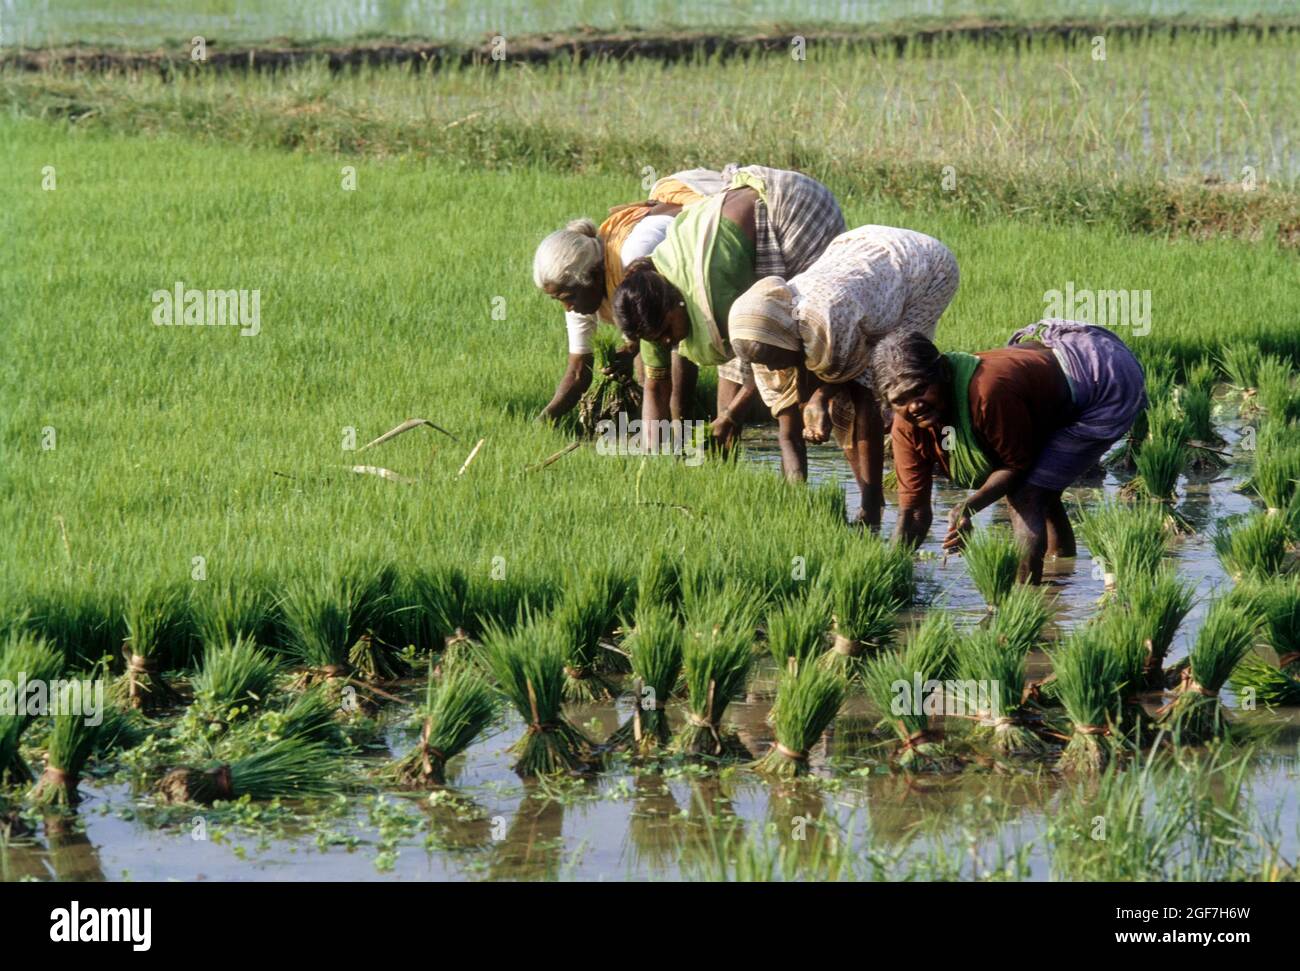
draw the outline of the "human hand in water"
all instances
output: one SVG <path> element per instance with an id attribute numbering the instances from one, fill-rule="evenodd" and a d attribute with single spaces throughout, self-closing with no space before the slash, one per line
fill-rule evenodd
<path id="1" fill-rule="evenodd" d="M 943 542 L 943 548 L 946 554 L 960 552 L 964 546 L 966 536 L 970 533 L 973 527 L 971 515 L 966 505 L 962 503 L 952 509 L 949 514 L 948 525 L 948 530 Z"/>

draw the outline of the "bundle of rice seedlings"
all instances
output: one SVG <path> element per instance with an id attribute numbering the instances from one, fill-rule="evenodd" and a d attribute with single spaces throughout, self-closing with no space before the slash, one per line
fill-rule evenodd
<path id="1" fill-rule="evenodd" d="M 637 580 L 637 605 L 664 606 L 681 615 L 683 588 L 680 564 L 681 553 L 675 554 L 663 547 L 655 547 L 644 556 Z"/>
<path id="2" fill-rule="evenodd" d="M 634 679 L 633 716 L 609 738 L 609 745 L 616 747 L 631 746 L 643 757 L 669 745 L 672 735 L 666 708 L 669 697 L 682 671 L 684 631 L 671 605 L 643 601 L 637 608 L 634 631 L 625 643 L 629 649 L 632 672 Z"/>
<path id="3" fill-rule="evenodd" d="M 1104 502 L 1084 512 L 1080 518 L 1079 532 L 1094 558 L 1101 562 L 1104 574 L 1103 578 L 1107 590 L 1126 590 L 1132 585 L 1155 576 L 1168 551 L 1169 533 L 1163 512 L 1156 505 Z"/>
<path id="4" fill-rule="evenodd" d="M 1091 625 L 1078 628 L 1055 650 L 1049 652 L 1055 674 L 1056 693 L 1071 724 L 1070 738 L 1059 759 L 1058 767 L 1067 772 L 1099 772 L 1108 764 L 1115 749 L 1115 735 L 1119 729 L 1123 700 L 1121 691 L 1129 672 L 1129 658 L 1111 648 L 1101 630 Z"/>
<path id="5" fill-rule="evenodd" d="M 973 629 L 959 641 L 957 663 L 957 684 L 963 696 L 953 700 L 967 713 L 979 719 L 974 736 L 987 738 L 994 750 L 1004 755 L 1041 755 L 1047 750 L 1046 743 L 1027 725 L 1021 700 L 1025 689 L 1027 652 L 1023 637 L 1009 636 L 991 627 Z"/>
<path id="6" fill-rule="evenodd" d="M 1300 706 L 1300 680 L 1285 671 L 1273 666 L 1253 651 L 1248 651 L 1234 670 L 1228 682 L 1239 697 L 1246 696 L 1267 707 Z"/>
<path id="7" fill-rule="evenodd" d="M 271 743 L 260 750 L 235 760 L 198 767 L 180 767 L 170 770 L 157 784 L 157 791 L 163 802 L 208 805 L 218 801 L 231 802 L 246 796 L 256 801 L 285 797 L 304 797 L 328 795 L 339 789 L 329 770 L 331 762 L 329 749 L 322 743 L 289 737 Z"/>
<path id="8" fill-rule="evenodd" d="M 1182 581 L 1172 569 L 1161 568 L 1153 578 L 1143 578 L 1126 587 L 1121 601 L 1107 610 L 1105 620 L 1117 646 L 1137 655 L 1140 671 L 1132 685 L 1133 691 L 1160 690 L 1165 686 L 1164 661 L 1180 626 L 1192 607 L 1194 596 L 1193 586 Z"/>
<path id="9" fill-rule="evenodd" d="M 1290 577 L 1283 580 L 1276 580 L 1260 586 L 1256 602 L 1263 617 L 1268 644 L 1278 654 L 1278 668 L 1294 676 L 1300 676 L 1300 578 Z"/>
<path id="10" fill-rule="evenodd" d="M 1125 486 L 1124 491 L 1127 495 L 1135 492 L 1146 497 L 1161 508 L 1168 520 L 1181 531 L 1190 531 L 1190 523 L 1176 510 L 1176 486 L 1187 460 L 1187 449 L 1184 439 L 1168 435 L 1157 436 L 1153 434 L 1142 446 L 1135 458 L 1137 477 Z"/>
<path id="11" fill-rule="evenodd" d="M 804 664 L 792 670 L 783 671 L 780 680 L 773 722 L 776 739 L 771 749 L 755 766 L 758 771 L 779 777 L 792 778 L 807 773 L 810 750 L 837 716 L 847 692 L 847 682 L 839 672 L 812 664 Z"/>
<path id="12" fill-rule="evenodd" d="M 1250 649 L 1257 636 L 1261 622 L 1248 608 L 1229 601 L 1220 601 L 1210 609 L 1189 653 L 1188 663 L 1173 700 L 1160 711 L 1183 744 L 1196 744 L 1221 736 L 1227 725 L 1226 714 L 1218 695 L 1233 671 Z"/>
<path id="13" fill-rule="evenodd" d="M 468 637 L 466 607 L 469 595 L 468 579 L 462 571 L 453 566 L 447 565 L 412 571 L 401 576 L 392 594 L 394 603 L 389 619 L 395 630 L 386 640 L 412 646 L 418 650 L 441 651 L 453 644 L 462 644 Z"/>
<path id="14" fill-rule="evenodd" d="M 154 587 L 128 599 L 125 615 L 127 637 L 123 650 L 127 665 L 125 676 L 113 685 L 115 697 L 132 707 L 149 713 L 177 700 L 176 692 L 162 679 L 159 669 L 166 642 L 173 633 L 184 599 L 179 589 L 172 587 Z"/>
<path id="15" fill-rule="evenodd" d="M 897 759 L 900 767 L 913 771 L 933 771 L 947 769 L 953 762 L 944 750 L 942 734 L 931 727 L 924 698 L 917 699 L 915 686 L 940 680 L 942 659 L 949 646 L 938 644 L 945 635 L 940 627 L 923 623 L 914 633 L 903 650 L 884 651 L 863 663 L 862 678 L 868 698 L 882 712 L 882 717 L 895 732 L 902 746 Z"/>
<path id="16" fill-rule="evenodd" d="M 825 650 L 827 633 L 831 625 L 832 611 L 828 587 L 818 579 L 804 596 L 790 597 L 768 612 L 766 620 L 767 640 L 769 650 L 779 670 L 797 670 L 814 660 Z"/>
<path id="17" fill-rule="evenodd" d="M 729 583 L 711 596 L 688 605 L 687 634 L 683 647 L 683 673 L 688 695 L 688 724 L 676 737 L 673 750 L 690 755 L 722 756 L 729 753 L 739 753 L 739 745 L 722 737 L 722 716 L 729 702 L 744 691 L 754 657 L 753 645 L 757 608 L 755 600 L 745 604 L 731 601 L 740 590 Z"/>
<path id="18" fill-rule="evenodd" d="M 1291 507 L 1297 494 L 1297 487 L 1300 483 L 1300 445 L 1283 445 L 1275 447 L 1257 449 L 1253 470 L 1247 487 L 1258 496 L 1270 513 L 1280 512 Z"/>
<path id="19" fill-rule="evenodd" d="M 831 649 L 822 655 L 821 664 L 839 669 L 841 673 L 848 675 L 853 672 L 866 652 L 880 649 L 891 641 L 897 629 L 897 614 L 905 605 L 889 588 L 865 578 L 848 564 L 840 562 L 833 565 L 830 570 L 829 593 L 832 610 L 833 639 Z"/>
<path id="20" fill-rule="evenodd" d="M 72 709 L 81 707 L 73 697 L 74 691 L 80 699 L 80 685 L 64 685 L 57 702 L 57 711 L 47 743 L 45 769 L 28 796 L 31 801 L 40 806 L 74 806 L 79 802 L 78 785 L 86 762 L 100 748 L 102 735 L 106 724 L 103 720 L 96 720 L 93 724 L 87 715 Z"/>
<path id="21" fill-rule="evenodd" d="M 339 751 L 346 747 L 346 741 L 338 719 L 341 708 L 337 699 L 331 696 L 329 686 L 321 684 L 292 695 L 286 706 L 277 710 L 265 712 L 258 720 L 257 728 L 273 739 L 293 738 L 324 744 L 330 751 Z"/>
<path id="22" fill-rule="evenodd" d="M 1287 553 L 1288 528 L 1283 517 L 1257 512 L 1219 528 L 1214 538 L 1216 552 L 1226 571 L 1235 579 L 1250 577 L 1262 579 L 1281 574 Z"/>
<path id="23" fill-rule="evenodd" d="M 1250 342 L 1243 341 L 1228 345 L 1220 352 L 1218 363 L 1232 386 L 1239 391 L 1252 391 L 1257 387 L 1259 370 L 1262 354 L 1258 345 Z"/>
<path id="24" fill-rule="evenodd" d="M 1226 464 L 1227 460 L 1221 449 L 1223 441 L 1213 426 L 1213 367 L 1203 363 L 1192 368 L 1188 376 L 1187 384 L 1180 389 L 1178 402 L 1184 418 L 1192 464 L 1196 468 L 1218 468 Z"/>
<path id="25" fill-rule="evenodd" d="M 436 678 L 431 664 L 427 677 L 422 730 L 419 742 L 410 753 L 396 764 L 394 771 L 399 784 L 415 787 L 439 786 L 446 783 L 446 763 L 466 749 L 491 722 L 496 711 L 496 698 L 491 687 L 477 671 L 469 667 L 453 669 Z"/>
<path id="26" fill-rule="evenodd" d="M 1294 372 L 1290 362 L 1273 355 L 1266 355 L 1260 360 L 1257 372 L 1258 403 L 1269 415 L 1271 419 L 1283 422 L 1288 422 L 1300 416 L 1300 402 L 1297 398 L 1294 386 Z"/>
<path id="27" fill-rule="evenodd" d="M 518 757 L 514 770 L 525 778 L 556 773 L 584 771 L 588 765 L 592 744 L 563 714 L 567 659 L 563 645 L 547 636 L 542 626 L 529 619 L 522 619 L 513 631 L 507 632 L 494 624 L 487 627 L 482 644 L 485 659 L 501 690 L 527 724 L 524 733 L 511 749 Z"/>
<path id="28" fill-rule="evenodd" d="M 20 747 L 23 734 L 34 720 L 26 702 L 31 696 L 28 687 L 48 682 L 58 677 L 63 667 L 63 659 L 56 647 L 40 637 L 25 630 L 11 628 L 0 643 L 0 681 L 12 686 L 14 707 L 12 712 L 0 712 L 0 786 L 31 781 L 31 771 L 22 756 Z"/>
<path id="29" fill-rule="evenodd" d="M 620 412 L 630 416 L 641 413 L 642 391 L 629 367 L 619 365 L 614 358 L 618 343 L 611 336 L 601 334 L 594 342 L 595 371 L 593 384 L 579 400 L 577 410 L 578 425 L 584 435 L 590 437 L 597 435 L 601 421 L 611 421 L 617 423 Z"/>
<path id="30" fill-rule="evenodd" d="M 1051 618 L 1053 608 L 1043 588 L 1029 585 L 1017 585 L 1010 591 L 988 623 L 988 628 L 1004 643 L 1023 654 L 1038 646 L 1044 629 Z"/>
<path id="31" fill-rule="evenodd" d="M 556 607 L 544 624 L 549 636 L 554 637 L 563 648 L 566 659 L 565 672 L 565 700 L 582 703 L 613 698 L 617 693 L 615 687 L 601 677 L 601 671 L 609 669 L 614 653 L 602 647 L 602 640 L 613 632 L 626 591 L 625 585 L 609 571 L 585 572 Z"/>
<path id="32" fill-rule="evenodd" d="M 995 610 L 1004 602 L 1015 585 L 1024 551 L 1009 528 L 993 526 L 974 530 L 966 540 L 962 550 L 972 581 L 990 609 Z"/>
<path id="33" fill-rule="evenodd" d="M 390 578 L 382 573 L 363 570 L 334 578 L 302 577 L 291 581 L 282 598 L 281 607 L 288 634 L 287 654 L 305 669 L 301 680 L 304 687 L 326 681 L 336 683 L 353 675 L 370 680 L 393 674 L 386 652 L 371 636 L 384 620 L 389 608 L 388 592 L 385 585 Z"/>
<path id="34" fill-rule="evenodd" d="M 196 602 L 196 628 L 200 640 L 205 647 L 230 644 L 239 638 L 245 638 L 257 643 L 275 643 L 281 640 L 275 598 L 271 593 L 269 585 L 255 582 L 231 582 L 215 587 L 208 596 L 199 597 Z"/>
<path id="35" fill-rule="evenodd" d="M 257 646 L 249 636 L 235 635 L 233 641 L 209 648 L 198 671 L 192 681 L 195 702 L 206 715 L 216 719 L 224 710 L 237 706 L 248 705 L 259 707 L 270 697 L 279 671 L 277 663 Z"/>

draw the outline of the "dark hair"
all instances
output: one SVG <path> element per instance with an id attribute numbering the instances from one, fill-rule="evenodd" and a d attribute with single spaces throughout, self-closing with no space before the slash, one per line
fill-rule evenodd
<path id="1" fill-rule="evenodd" d="M 627 340 L 657 339 L 662 332 L 666 316 L 682 299 L 675 287 L 660 275 L 648 256 L 636 260 L 627 267 L 624 279 L 613 294 L 611 305 L 615 322 Z"/>
<path id="2" fill-rule="evenodd" d="M 885 403 L 891 399 L 894 391 L 907 386 L 928 385 L 945 381 L 948 376 L 947 359 L 932 341 L 919 331 L 907 330 L 890 333 L 876 345 L 872 355 L 872 374 L 876 393 Z"/>

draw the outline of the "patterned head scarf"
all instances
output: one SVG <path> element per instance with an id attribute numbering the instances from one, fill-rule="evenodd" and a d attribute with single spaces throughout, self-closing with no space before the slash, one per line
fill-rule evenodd
<path id="1" fill-rule="evenodd" d="M 803 350 L 800 330 L 795 318 L 793 293 L 781 277 L 772 276 L 761 279 L 733 303 L 728 315 L 728 341 L 749 340 L 793 351 Z"/>

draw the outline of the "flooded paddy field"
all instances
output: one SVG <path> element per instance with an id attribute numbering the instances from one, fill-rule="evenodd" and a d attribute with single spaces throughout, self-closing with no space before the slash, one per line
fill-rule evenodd
<path id="1" fill-rule="evenodd" d="M 614 753 L 595 777 L 553 777 L 523 782 L 512 770 L 510 748 L 527 726 L 510 712 L 451 764 L 447 786 L 428 793 L 386 788 L 377 774 L 418 739 L 418 730 L 391 704 L 378 718 L 376 731 L 350 765 L 355 789 L 333 800 L 206 807 L 162 806 L 117 775 L 83 782 L 84 801 L 75 817 L 29 817 L 36 831 L 0 849 L 0 877 L 7 880 L 293 880 L 952 879 L 1063 879 L 1128 875 L 1094 868 L 1096 861 L 1077 853 L 1080 826 L 1092 824 L 1090 801 L 1122 798 L 1096 783 L 1063 777 L 1046 762 L 998 762 L 976 755 L 959 773 L 911 774 L 891 766 L 889 737 L 879 731 L 880 713 L 857 690 L 811 754 L 812 775 L 796 782 L 773 782 L 740 763 L 702 765 L 674 757 L 644 764 Z M 1235 713 L 1251 741 L 1212 752 L 1185 750 L 1169 766 L 1138 756 L 1109 782 L 1132 787 L 1149 817 L 1118 821 L 1142 831 L 1123 837 L 1147 846 L 1151 859 L 1133 862 L 1137 875 L 1281 875 L 1300 847 L 1300 710 L 1288 708 Z M 1172 554 L 1178 574 L 1195 585 L 1197 600 L 1168 660 L 1184 657 L 1210 598 L 1230 584 L 1211 542 L 1214 523 L 1251 510 L 1251 500 L 1233 489 L 1242 469 L 1236 464 L 1216 472 L 1188 474 L 1180 484 L 1180 509 L 1197 531 L 1178 540 Z M 934 538 L 920 553 L 918 611 L 952 611 L 963 629 L 980 623 L 987 611 L 958 556 L 944 562 Z M 1045 579 L 1057 605 L 1048 640 L 1096 615 L 1103 585 L 1086 550 L 1077 559 L 1050 562 Z M 745 695 L 728 706 L 726 723 L 754 759 L 775 742 L 768 718 L 777 672 L 765 658 Z M 629 688 L 613 703 L 566 706 L 567 716 L 594 740 L 606 739 L 632 716 L 635 697 Z M 1198 860 L 1206 810 L 1235 817 L 1233 858 Z M 838 450 L 814 445 L 810 455 L 810 476 L 842 485 L 852 510 L 858 498 Z M 762 467 L 780 463 L 770 426 L 749 430 L 745 457 Z M 1116 490 L 1120 482 L 1110 474 L 1074 489 L 1070 497 L 1085 506 Z M 1225 424 L 1226 452 L 1239 454 L 1240 421 Z M 388 687 L 410 702 L 418 699 L 419 685 L 410 681 Z M 684 705 L 670 706 L 673 723 L 685 722 Z M 1031 658 L 1031 671 L 1047 670 L 1046 657 Z M 995 508 L 980 518 L 995 523 L 1005 514 Z"/>

